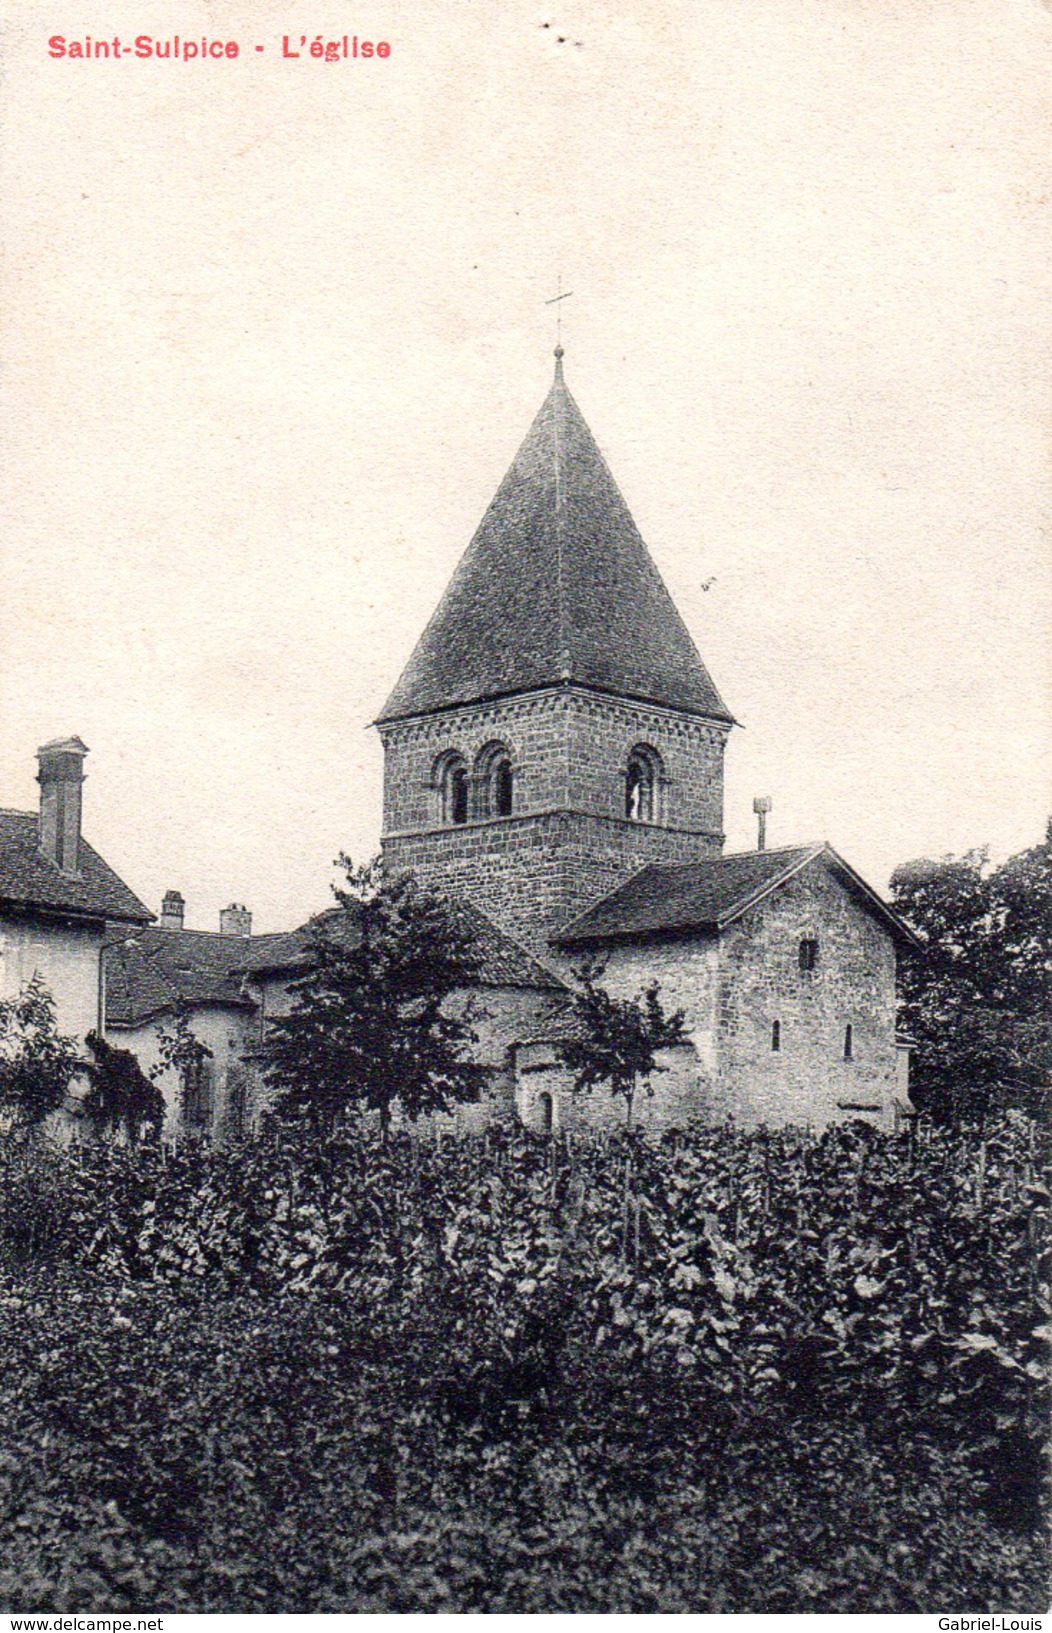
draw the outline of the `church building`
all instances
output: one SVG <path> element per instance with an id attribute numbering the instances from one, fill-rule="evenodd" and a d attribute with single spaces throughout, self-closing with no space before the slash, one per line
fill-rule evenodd
<path id="1" fill-rule="evenodd" d="M 489 1092 L 481 1104 L 457 1111 L 460 1127 L 518 1118 L 537 1130 L 621 1123 L 625 1109 L 608 1094 L 575 1097 L 558 1050 L 572 1023 L 573 976 L 583 961 L 602 961 L 607 989 L 632 998 L 657 980 L 665 1010 L 683 1009 L 691 1042 L 668 1053 L 637 1116 L 658 1129 L 732 1117 L 744 1124 L 811 1123 L 858 1116 L 888 1127 L 907 1100 L 905 1058 L 895 1040 L 895 959 L 912 935 L 885 903 L 827 843 L 724 855 L 722 758 L 734 721 L 680 617 L 564 379 L 561 347 L 551 389 L 378 721 L 385 757 L 382 847 L 385 864 L 444 892 L 470 922 L 480 954 L 476 1059 L 488 1068 Z M 170 891 L 157 927 L 113 930 L 107 951 L 109 1036 L 156 1069 L 165 1029 L 183 1012 L 210 1053 L 198 1082 L 165 1086 L 171 1126 L 234 1139 L 254 1128 L 269 1096 L 258 1066 L 269 1020 L 285 1011 L 309 948 L 310 925 L 286 935 L 254 936 L 244 907 L 225 909 L 217 933 L 185 928 L 181 894 Z"/>
<path id="2" fill-rule="evenodd" d="M 609 990 L 633 996 L 657 978 L 666 1008 L 684 1008 L 692 1042 L 669 1058 L 641 1117 L 661 1126 L 732 1116 L 746 1123 L 822 1122 L 858 1115 L 887 1126 L 906 1097 L 904 1065 L 895 1037 L 895 957 L 913 938 L 899 918 L 827 843 L 724 856 L 722 757 L 734 720 L 693 643 L 564 378 L 561 346 L 551 389 L 377 722 L 385 753 L 383 848 L 384 862 L 472 904 L 558 977 L 566 979 L 583 957 L 602 958 Z M 556 1052 L 565 1012 L 548 1002 L 531 1026 L 520 1012 L 506 1034 L 519 1115 L 538 1128 L 617 1118 L 618 1107 L 573 1098 Z"/>

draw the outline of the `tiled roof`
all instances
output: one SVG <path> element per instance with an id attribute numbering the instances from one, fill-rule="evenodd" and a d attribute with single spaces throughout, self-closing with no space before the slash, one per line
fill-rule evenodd
<path id="1" fill-rule="evenodd" d="M 728 721 L 732 719 L 707 672 L 595 442 L 563 380 L 560 362 L 553 386 L 379 719 L 383 722 L 484 699 L 567 682 Z"/>
<path id="2" fill-rule="evenodd" d="M 244 992 L 244 976 L 250 939 L 209 932 L 160 929 L 146 929 L 130 936 L 114 932 L 108 939 L 106 951 L 106 1007 L 108 1024 L 135 1025 L 174 1008 L 180 1002 L 198 1005 L 213 1004 L 252 1008 L 253 1000 Z"/>
<path id="3" fill-rule="evenodd" d="M 480 962 L 477 980 L 479 985 L 494 987 L 521 987 L 561 992 L 563 984 L 555 975 L 498 926 L 476 905 L 462 898 L 446 897 L 454 917 L 473 938 Z M 251 968 L 258 971 L 281 968 L 275 961 L 277 954 L 286 953 L 289 967 L 305 967 L 309 958 L 310 924 L 284 938 L 269 938 L 286 945 L 259 958 L 254 953 Z M 341 929 L 347 934 L 348 915 L 339 909 L 333 909 L 311 922 Z"/>
<path id="4" fill-rule="evenodd" d="M 67 876 L 39 850 L 37 814 L 0 810 L 0 904 L 26 911 L 41 911 L 97 920 L 147 924 L 154 916 L 82 838 L 80 848 L 80 876 Z"/>
<path id="5" fill-rule="evenodd" d="M 584 1023 L 572 1005 L 568 1003 L 552 1009 L 535 1023 L 536 1029 L 531 1029 L 529 1035 L 517 1041 L 520 1047 L 539 1045 L 554 1045 L 562 1042 L 583 1040 L 587 1034 Z"/>
<path id="6" fill-rule="evenodd" d="M 317 921 L 313 920 L 294 931 L 254 936 L 243 942 L 246 970 L 254 975 L 291 973 L 306 968 L 308 964 L 312 925 Z M 329 915 L 318 915 L 323 918 Z"/>
<path id="7" fill-rule="evenodd" d="M 912 943 L 914 938 L 902 921 L 830 846 L 822 843 L 776 850 L 751 852 L 688 863 L 652 865 L 642 870 L 569 925 L 556 939 L 561 946 L 699 931 L 717 933 L 813 862 L 820 861 L 876 915 L 897 939 Z"/>
<path id="8" fill-rule="evenodd" d="M 147 929 L 131 935 L 112 932 L 107 945 L 107 1020 L 115 1026 L 135 1026 L 180 1004 L 253 1007 L 255 1002 L 245 980 L 295 973 L 309 967 L 312 932 L 319 926 L 338 933 L 356 934 L 352 917 L 336 907 L 291 932 L 243 938 L 215 933 L 183 930 Z M 452 903 L 455 914 L 474 935 L 481 958 L 478 985 L 562 991 L 559 979 L 490 921 L 480 910 L 465 901 Z"/>
<path id="9" fill-rule="evenodd" d="M 451 903 L 455 914 L 475 938 L 475 946 L 481 957 L 481 965 L 478 978 L 480 984 L 495 987 L 520 987 L 560 992 L 564 985 L 555 975 L 501 929 L 478 907 L 464 899 L 456 899 Z"/>

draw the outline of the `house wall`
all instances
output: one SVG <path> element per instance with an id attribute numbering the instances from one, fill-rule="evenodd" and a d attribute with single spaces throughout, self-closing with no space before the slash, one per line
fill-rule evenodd
<path id="1" fill-rule="evenodd" d="M 822 866 L 813 865 L 728 929 L 722 939 L 718 999 L 718 1074 L 721 1098 L 728 1112 L 743 1124 L 799 1122 L 819 1126 L 856 1115 L 882 1126 L 890 1126 L 898 1073 L 895 1042 L 895 953 L 892 939 L 870 912 Z M 799 943 L 805 937 L 819 941 L 817 968 L 807 974 L 799 968 Z M 852 1059 L 843 1058 L 846 1025 L 852 1026 Z M 773 1021 L 780 1021 L 780 1049 L 771 1049 Z"/>
<path id="2" fill-rule="evenodd" d="M 190 1021 L 193 1035 L 213 1051 L 213 1141 L 221 1144 L 232 1137 L 232 1100 L 240 1092 L 245 1105 L 245 1133 L 252 1132 L 273 1097 L 260 1069 L 260 1047 L 269 1021 L 289 1012 L 292 1001 L 290 978 L 274 977 L 253 986 L 259 1007 L 254 1011 L 235 1011 L 216 1006 L 197 1006 Z M 467 1049 L 470 1057 L 491 1069 L 490 1083 L 478 1104 L 460 1106 L 451 1114 L 421 1120 L 422 1130 L 479 1131 L 493 1123 L 506 1123 L 514 1117 L 515 1095 L 514 1044 L 536 1033 L 559 1000 L 558 995 L 532 988 L 486 988 L 454 995 L 451 1002 L 459 1008 L 471 1003 L 477 1041 Z M 132 1051 L 147 1074 L 160 1063 L 161 1029 L 171 1029 L 171 1017 L 160 1017 L 135 1028 L 110 1027 L 109 1042 Z M 169 1070 L 159 1081 L 167 1105 L 164 1137 L 173 1140 L 180 1136 L 180 1087 L 175 1071 Z"/>
<path id="3" fill-rule="evenodd" d="M 81 1045 L 87 1033 L 100 1027 L 100 978 L 103 926 L 72 926 L 0 914 L 0 997 L 13 998 L 39 972 L 55 1000 L 58 1031 L 72 1037 Z"/>
<path id="4" fill-rule="evenodd" d="M 244 1097 L 246 1133 L 250 1131 L 258 1116 L 261 1088 L 257 1071 L 250 1057 L 256 1034 L 255 1016 L 249 1012 L 216 1006 L 196 1006 L 189 1024 L 194 1037 L 212 1051 L 212 1103 L 211 1138 L 221 1144 L 234 1135 L 232 1121 L 238 1097 Z M 172 1017 L 160 1016 L 132 1028 L 109 1025 L 106 1038 L 114 1047 L 130 1049 L 147 1075 L 161 1065 L 161 1032 L 171 1032 Z M 180 1118 L 180 1085 L 177 1072 L 169 1067 L 157 1081 L 165 1100 L 166 1111 L 163 1138 L 174 1141 L 183 1134 Z"/>
<path id="5" fill-rule="evenodd" d="M 719 855 L 722 844 L 723 751 L 728 728 L 712 721 L 566 688 L 381 727 L 385 750 L 384 857 L 390 869 L 411 869 L 422 879 L 477 902 L 498 924 L 537 950 L 551 933 L 647 863 Z M 457 752 L 472 770 L 482 750 L 499 741 L 509 749 L 514 775 L 514 810 L 508 818 L 483 817 L 477 783 L 469 791 L 469 822 L 455 827 L 443 825 L 438 764 L 443 753 Z M 657 752 L 664 770 L 657 793 L 658 820 L 644 825 L 625 818 L 625 779 L 629 754 L 640 743 Z"/>

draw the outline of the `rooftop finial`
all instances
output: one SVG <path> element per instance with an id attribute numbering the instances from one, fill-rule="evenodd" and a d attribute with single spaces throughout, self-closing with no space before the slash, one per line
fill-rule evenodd
<path id="1" fill-rule="evenodd" d="M 562 358 L 564 354 L 561 342 L 561 302 L 568 298 L 572 295 L 573 291 L 563 292 L 561 286 L 561 273 L 558 279 L 558 294 L 544 303 L 556 306 L 557 326 L 557 344 L 555 349 L 556 367 L 556 380 L 562 380 Z"/>

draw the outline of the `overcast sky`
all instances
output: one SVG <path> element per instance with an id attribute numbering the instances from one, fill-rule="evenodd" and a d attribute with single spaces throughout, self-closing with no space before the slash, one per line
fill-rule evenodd
<path id="1" fill-rule="evenodd" d="M 754 843 L 753 794 L 772 794 L 771 843 L 826 837 L 880 889 L 898 861 L 990 843 L 1001 856 L 1038 840 L 1049 803 L 1048 631 L 1049 185 L 1049 9 L 1038 0 L 507 0 L 269 0 L 239 7 L 221 0 L 13 0 L 3 41 L 4 395 L 0 804 L 31 809 L 38 743 L 75 731 L 88 743 L 87 836 L 150 906 L 178 886 L 194 927 L 213 928 L 225 901 L 248 902 L 260 929 L 284 928 L 325 904 L 336 851 L 364 859 L 378 848 L 382 759 L 375 718 L 549 386 L 554 327 L 548 299 L 563 276 L 567 378 L 723 696 L 741 723 L 728 751 L 728 848 Z M 46 41 L 54 34 L 237 39 L 236 62 L 55 61 Z M 281 60 L 281 37 L 389 39 L 387 61 Z"/>

